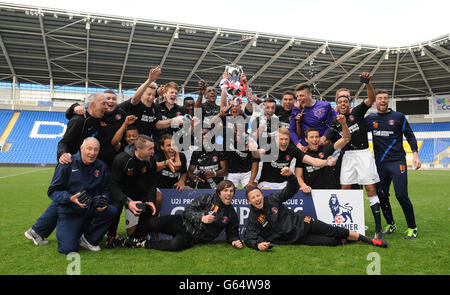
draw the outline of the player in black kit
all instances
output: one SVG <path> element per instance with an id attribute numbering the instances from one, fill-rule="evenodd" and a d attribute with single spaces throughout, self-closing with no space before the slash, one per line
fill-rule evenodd
<path id="1" fill-rule="evenodd" d="M 345 153 L 342 160 L 342 164 L 340 176 L 341 189 L 350 189 L 352 184 L 359 184 L 364 186 L 368 197 L 375 222 L 375 237 L 381 238 L 381 225 L 380 202 L 377 193 L 375 184 L 380 181 L 372 152 L 369 148 L 366 123 L 364 117 L 366 113 L 375 101 L 375 93 L 370 81 L 372 77 L 369 73 L 361 73 L 360 78 L 366 85 L 368 96 L 362 103 L 350 110 L 350 94 L 348 89 L 339 89 L 336 93 L 337 108 L 339 113 L 346 116 L 348 128 L 351 134 L 351 140 L 345 148 Z M 341 125 L 335 119 L 327 136 L 327 140 L 334 140 L 342 130 Z"/>
<path id="2" fill-rule="evenodd" d="M 318 167 L 331 166 L 335 165 L 336 161 L 335 160 L 329 163 L 326 159 L 322 159 L 314 158 L 304 154 L 303 152 L 296 147 L 290 144 L 289 129 L 282 127 L 280 127 L 275 137 L 276 145 L 278 149 L 278 155 L 276 159 L 264 159 L 262 155 L 270 155 L 272 151 L 266 151 L 263 149 L 256 149 L 252 146 L 251 148 L 254 158 L 263 160 L 262 168 L 258 186 L 261 189 L 280 189 L 285 187 L 287 179 L 281 173 L 282 169 L 290 166 L 293 159 L 296 158 L 296 167 L 300 167 L 301 162 L 307 163 Z M 249 184 L 256 186 L 255 180 L 257 173 L 257 169 L 252 169 L 251 178 Z M 256 162 L 252 165 L 256 166 L 258 163 Z"/>
<path id="3" fill-rule="evenodd" d="M 299 168 L 295 170 L 297 178 L 299 182 L 301 190 L 305 193 L 310 193 L 312 189 L 338 189 L 338 185 L 335 178 L 335 174 L 331 167 L 316 167 L 312 165 L 302 163 Z M 308 144 L 307 151 L 305 154 L 315 158 L 326 159 L 335 152 L 339 153 L 335 156 L 339 156 L 340 151 L 350 140 L 350 133 L 346 123 L 346 118 L 342 115 L 338 115 L 336 119 L 341 124 L 342 130 L 342 137 L 334 143 L 329 143 L 323 146 L 319 145 L 320 139 L 319 131 L 314 128 L 308 128 L 305 132 L 305 139 Z"/>
<path id="4" fill-rule="evenodd" d="M 188 178 L 191 183 L 190 187 L 201 189 L 215 189 L 218 183 L 224 179 L 228 172 L 228 162 L 225 156 L 224 152 L 218 151 L 210 146 L 211 149 L 206 150 L 205 146 L 207 145 L 205 137 L 209 129 L 202 129 L 202 149 L 194 151 L 192 154 L 188 170 Z"/>

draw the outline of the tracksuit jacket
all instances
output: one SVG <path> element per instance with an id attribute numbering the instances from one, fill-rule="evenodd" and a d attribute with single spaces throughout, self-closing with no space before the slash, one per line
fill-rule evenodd
<path id="1" fill-rule="evenodd" d="M 202 195 L 193 200 L 189 206 L 185 210 L 182 216 L 183 218 L 183 223 L 188 233 L 192 235 L 195 243 L 203 243 L 213 241 L 224 229 L 226 234 L 226 241 L 231 244 L 234 240 L 240 240 L 239 235 L 239 222 L 237 214 L 232 205 L 224 205 L 217 193 Z M 209 214 L 209 212 L 214 212 L 215 219 L 213 223 L 209 224 L 205 224 L 200 221 L 202 217 Z"/>
<path id="2" fill-rule="evenodd" d="M 101 119 L 91 117 L 87 111 L 85 119 L 83 115 L 74 115 L 68 123 L 66 131 L 62 139 L 58 142 L 57 149 L 57 161 L 63 153 L 67 153 L 74 154 L 78 152 L 81 145 L 84 139 L 88 137 L 92 136 L 99 130 L 100 124 Z"/>
<path id="3" fill-rule="evenodd" d="M 49 197 L 56 203 L 65 207 L 78 208 L 78 205 L 70 201 L 70 197 L 79 192 L 86 190 L 89 195 L 93 196 L 102 195 L 109 196 L 108 189 L 108 176 L 106 164 L 97 158 L 94 163 L 87 165 L 82 162 L 80 152 L 72 155 L 72 163 L 63 165 L 58 164 L 55 170 L 53 178 L 47 192 Z"/>
<path id="4" fill-rule="evenodd" d="M 258 243 L 264 241 L 273 242 L 277 244 L 292 244 L 304 235 L 304 215 L 300 212 L 294 212 L 282 203 L 293 197 L 299 191 L 299 185 L 295 175 L 289 175 L 287 186 L 279 192 L 273 193 L 264 197 L 264 204 L 262 209 L 258 210 L 251 206 L 244 240 L 247 247 L 257 249 Z"/>
<path id="5" fill-rule="evenodd" d="M 157 174 L 156 171 L 156 160 L 152 156 L 150 162 L 142 161 L 137 158 L 135 154 L 135 146 L 133 144 L 125 147 L 124 151 L 115 157 L 112 166 L 110 181 L 110 189 L 114 205 L 120 207 L 124 205 L 127 205 L 130 200 L 146 202 L 155 202 L 156 198 L 156 189 L 155 182 Z"/>

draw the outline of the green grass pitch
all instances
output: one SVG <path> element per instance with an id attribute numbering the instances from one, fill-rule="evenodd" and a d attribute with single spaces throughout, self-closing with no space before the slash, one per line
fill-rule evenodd
<path id="1" fill-rule="evenodd" d="M 391 186 L 391 202 L 398 229 L 396 233 L 385 237 L 389 244 L 387 250 L 362 244 L 352 244 L 336 247 L 276 246 L 270 251 L 265 253 L 246 248 L 238 250 L 222 242 L 198 246 L 176 253 L 142 249 L 104 249 L 96 253 L 80 249 L 80 270 L 82 275 L 107 275 L 111 274 L 126 275 L 130 274 L 153 275 L 310 275 L 314 274 L 335 275 L 365 275 L 372 260 L 373 251 L 379 254 L 380 270 L 381 275 L 450 275 L 449 251 L 450 247 L 450 171 L 409 171 L 409 193 L 414 206 L 419 235 L 415 240 L 404 240 L 404 232 L 406 228 L 405 219 Z M 57 253 L 57 241 L 54 232 L 48 239 L 50 244 L 43 246 L 36 246 L 24 238 L 24 233 L 36 220 L 51 202 L 46 194 L 54 168 L 0 168 L 0 258 L 0 275 L 64 275 L 70 262 L 65 255 Z M 373 218 L 367 201 L 365 201 L 365 209 L 366 223 L 369 228 L 366 235 L 373 235 Z M 124 222 L 122 218 L 119 228 L 119 235 L 125 235 Z"/>

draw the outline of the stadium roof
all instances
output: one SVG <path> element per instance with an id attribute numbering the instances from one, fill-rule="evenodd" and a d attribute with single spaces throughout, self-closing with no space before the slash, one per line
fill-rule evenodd
<path id="1" fill-rule="evenodd" d="M 209 85 L 217 85 L 226 64 L 236 63 L 242 66 L 255 92 L 261 95 L 269 94 L 279 99 L 282 92 L 302 82 L 313 83 L 316 87 L 316 96 L 333 101 L 335 89 L 342 87 L 349 88 L 354 97 L 365 96 L 365 89 L 359 81 L 359 73 L 366 71 L 374 74 L 373 84 L 378 88 L 384 88 L 397 98 L 420 97 L 450 93 L 450 35 L 416 44 L 393 48 L 381 47 L 273 34 L 150 20 L 11 4 L 0 2 L 0 81 L 12 81 L 14 76 L 19 82 L 86 87 L 86 80 L 89 86 L 124 90 L 135 89 L 146 79 L 150 67 L 162 64 L 163 72 L 158 82 L 163 83 L 174 81 L 183 86 L 185 93 L 196 93 L 198 79 L 204 79 Z"/>

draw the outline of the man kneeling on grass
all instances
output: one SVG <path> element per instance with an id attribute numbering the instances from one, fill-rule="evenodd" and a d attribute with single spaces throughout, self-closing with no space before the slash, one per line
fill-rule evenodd
<path id="1" fill-rule="evenodd" d="M 115 238 L 114 245 L 132 248 L 146 248 L 170 251 L 180 251 L 191 247 L 196 244 L 201 244 L 210 242 L 217 238 L 222 231 L 225 230 L 227 242 L 236 248 L 242 248 L 243 245 L 239 237 L 239 221 L 235 210 L 231 202 L 234 196 L 235 191 L 235 187 L 231 181 L 227 180 L 223 180 L 217 186 L 215 193 L 202 195 L 193 200 L 186 208 L 182 214 L 162 216 L 157 218 L 153 218 L 148 220 L 145 225 L 146 231 L 150 232 L 167 234 L 174 236 L 169 240 L 164 240 L 152 241 L 144 239 L 122 238 Z"/>
<path id="2" fill-rule="evenodd" d="M 376 246 L 387 248 L 387 242 L 382 239 L 369 238 L 354 231 L 339 227 L 334 227 L 312 217 L 303 215 L 300 211 L 295 212 L 287 207 L 282 203 L 293 197 L 299 191 L 299 185 L 297 179 L 292 173 L 288 166 L 282 169 L 281 174 L 288 177 L 288 182 L 286 187 L 280 191 L 264 197 L 259 188 L 255 186 L 247 187 L 246 192 L 248 201 L 251 205 L 251 209 L 249 214 L 248 223 L 245 233 L 245 243 L 247 247 L 262 251 L 265 251 L 271 248 L 272 244 L 295 244 L 331 246 L 335 246 L 343 244 L 347 241 L 361 241 Z"/>

